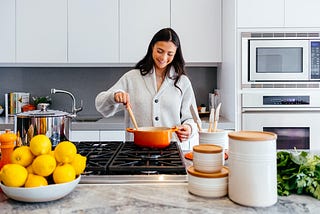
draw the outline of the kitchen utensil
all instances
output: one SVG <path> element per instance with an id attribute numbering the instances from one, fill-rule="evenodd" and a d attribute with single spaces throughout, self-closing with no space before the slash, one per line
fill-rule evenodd
<path id="1" fill-rule="evenodd" d="M 1 154 L 0 169 L 5 165 L 11 162 L 11 155 L 14 149 L 15 145 L 16 137 L 17 139 L 16 135 L 9 130 L 6 130 L 5 133 L 1 134 L 0 137 L 0 144 Z"/>
<path id="2" fill-rule="evenodd" d="M 29 202 L 44 202 L 56 200 L 61 198 L 67 195 L 71 192 L 72 192 L 79 182 L 81 178 L 81 174 L 76 179 L 72 181 L 67 183 L 57 184 L 52 184 L 45 186 L 28 188 L 22 187 L 10 187 L 3 185 L 5 184 L 0 183 L 0 186 L 2 190 L 8 197 L 18 201 Z"/>
<path id="3" fill-rule="evenodd" d="M 136 130 L 138 130 L 138 126 L 136 120 L 132 111 L 130 103 L 129 105 L 128 103 L 127 107 L 126 107 L 132 122 Z"/>
<path id="4" fill-rule="evenodd" d="M 134 143 L 139 146 L 141 147 L 158 148 L 164 148 L 170 145 L 171 137 L 172 137 L 172 133 L 178 130 L 177 126 L 172 128 L 166 127 L 139 127 L 138 131 L 137 129 L 127 128 L 127 131 L 134 134 Z"/>
<path id="5" fill-rule="evenodd" d="M 214 123 L 213 132 L 216 132 L 217 130 L 217 126 L 219 118 L 220 111 L 221 105 L 221 103 L 219 103 L 216 109 L 214 116 Z"/>
<path id="6" fill-rule="evenodd" d="M 213 108 L 211 108 L 210 112 L 209 121 L 209 125 L 208 132 L 212 132 L 212 128 L 214 121 L 214 115 L 215 109 Z"/>
<path id="7" fill-rule="evenodd" d="M 22 145 L 29 145 L 31 138 L 35 135 L 40 134 L 44 134 L 49 137 L 51 141 L 53 146 L 56 146 L 60 141 L 67 140 L 69 136 L 71 121 L 73 117 L 72 115 L 66 112 L 54 110 L 50 110 L 46 108 L 46 104 L 42 105 L 38 105 L 42 108 L 40 110 L 36 110 L 19 113 L 15 115 L 14 125 L 15 129 L 14 131 L 18 137 L 17 142 L 22 143 Z"/>
<path id="8" fill-rule="evenodd" d="M 191 105 L 190 106 L 190 110 L 194 121 L 197 125 L 198 129 L 198 131 L 202 131 L 201 125 L 201 121 L 197 113 L 196 112 L 195 108 Z"/>

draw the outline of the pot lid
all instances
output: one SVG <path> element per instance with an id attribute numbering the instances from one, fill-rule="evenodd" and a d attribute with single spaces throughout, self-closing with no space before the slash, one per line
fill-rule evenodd
<path id="1" fill-rule="evenodd" d="M 65 116 L 69 115 L 69 113 L 57 110 L 44 110 L 46 111 L 40 110 L 34 110 L 32 111 L 28 111 L 20 113 L 17 114 L 17 117 L 56 117 Z"/>

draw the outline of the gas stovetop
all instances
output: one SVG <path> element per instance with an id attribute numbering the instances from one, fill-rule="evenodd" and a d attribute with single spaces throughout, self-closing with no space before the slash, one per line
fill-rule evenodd
<path id="1" fill-rule="evenodd" d="M 87 165 L 84 173 L 82 174 L 81 183 L 130 183 L 165 182 L 186 182 L 186 169 L 182 152 L 177 142 L 171 142 L 169 146 L 163 149 L 142 148 L 137 146 L 132 142 L 75 142 L 79 154 L 87 157 Z"/>

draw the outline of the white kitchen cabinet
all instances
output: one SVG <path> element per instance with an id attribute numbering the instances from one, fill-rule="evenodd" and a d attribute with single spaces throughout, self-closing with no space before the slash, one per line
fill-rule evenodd
<path id="1" fill-rule="evenodd" d="M 237 0 L 237 27 L 241 28 L 262 27 L 260 28 L 267 27 L 284 27 L 285 9 L 285 0 Z"/>
<path id="2" fill-rule="evenodd" d="M 15 62 L 15 1 L 9 0 L 0 0 L 0 48 L 0 63 L 10 63 Z"/>
<path id="3" fill-rule="evenodd" d="M 178 34 L 181 41 L 181 45 L 185 61 L 188 63 L 192 63 L 221 62 L 221 20 L 221 0 L 171 0 L 171 26 Z"/>
<path id="4" fill-rule="evenodd" d="M 120 18 L 120 63 L 136 63 L 143 58 L 146 54 L 148 46 L 154 34 L 161 29 L 165 27 L 170 27 L 170 0 L 119 0 Z"/>
<path id="5" fill-rule="evenodd" d="M 68 63 L 115 63 L 119 62 L 119 27 L 118 0 L 73 0 L 68 0 Z"/>
<path id="6" fill-rule="evenodd" d="M 73 131 L 73 129 L 70 133 L 70 135 L 69 140 L 74 142 L 81 141 L 99 141 L 100 139 L 100 135 L 99 130 L 85 130 Z"/>
<path id="7" fill-rule="evenodd" d="M 116 130 L 112 131 L 100 131 L 100 141 L 121 141 L 121 142 L 125 141 L 125 131 L 119 131 L 121 130 L 117 131 Z"/>
<path id="8" fill-rule="evenodd" d="M 67 0 L 16 0 L 16 62 L 27 63 L 62 63 L 67 62 Z"/>
<path id="9" fill-rule="evenodd" d="M 319 11 L 320 7 L 320 1 L 318 0 L 303 0 L 305 1 L 297 0 L 286 0 L 285 3 L 285 26 L 288 27 L 315 27 L 319 28 L 320 26 L 320 15 Z"/>

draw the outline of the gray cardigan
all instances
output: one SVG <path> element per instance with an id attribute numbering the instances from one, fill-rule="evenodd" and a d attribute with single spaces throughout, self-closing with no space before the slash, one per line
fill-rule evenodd
<path id="1" fill-rule="evenodd" d="M 196 131 L 197 133 L 197 127 L 192 118 L 190 110 L 190 104 L 196 108 L 196 103 L 193 89 L 189 77 L 182 75 L 177 85 L 178 85 L 181 91 L 174 86 L 174 80 L 166 77 L 159 90 L 157 92 L 155 71 L 151 72 L 144 76 L 141 75 L 139 69 L 133 69 L 124 74 L 109 90 L 100 92 L 97 96 L 95 101 L 96 109 L 105 117 L 113 116 L 118 111 L 124 110 L 124 105 L 115 102 L 114 97 L 114 93 L 121 91 L 129 93 L 131 106 L 137 122 L 138 126 L 143 127 L 147 127 L 152 126 L 159 127 L 163 126 L 168 127 L 184 124 L 190 124 L 192 128 L 192 137 Z M 133 127 L 126 111 L 125 116 L 126 127 Z M 175 75 L 173 67 L 170 72 L 170 76 Z"/>

